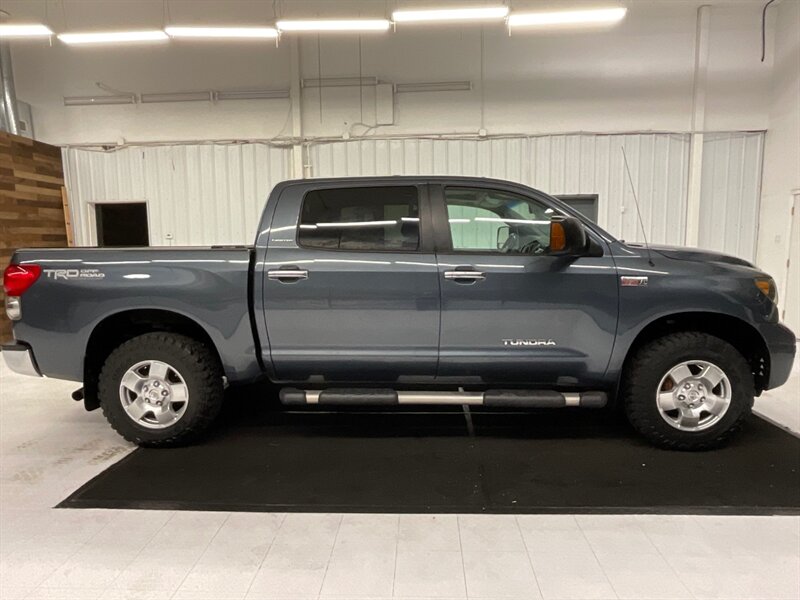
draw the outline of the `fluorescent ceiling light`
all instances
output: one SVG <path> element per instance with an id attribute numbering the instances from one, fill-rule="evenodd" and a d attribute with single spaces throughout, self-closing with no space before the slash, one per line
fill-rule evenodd
<path id="1" fill-rule="evenodd" d="M 388 20 L 382 19 L 371 20 L 365 19 L 351 19 L 349 20 L 282 20 L 277 22 L 276 27 L 281 31 L 304 32 L 322 32 L 345 31 L 385 31 L 389 29 L 391 24 Z"/>
<path id="2" fill-rule="evenodd" d="M 62 98 L 65 106 L 79 106 L 102 105 L 108 105 L 131 104 L 135 103 L 135 95 L 129 95 L 88 96 L 66 97 Z"/>
<path id="3" fill-rule="evenodd" d="M 209 91 L 204 91 L 200 92 L 188 92 L 166 93 L 161 93 L 141 94 L 140 98 L 142 103 L 175 102 L 198 101 L 211 101 L 213 94 Z"/>
<path id="4" fill-rule="evenodd" d="M 262 99 L 278 99 L 291 97 L 289 89 L 276 89 L 274 90 L 254 90 L 232 91 L 222 91 L 216 92 L 216 100 L 239 100 Z"/>
<path id="5" fill-rule="evenodd" d="M 397 220 L 381 220 L 377 221 L 369 221 L 347 222 L 325 222 L 317 223 L 316 226 L 320 228 L 335 228 L 358 227 L 383 227 L 397 224 Z"/>
<path id="6" fill-rule="evenodd" d="M 615 8 L 584 10 L 526 13 L 511 13 L 508 18 L 509 27 L 524 26 L 534 27 L 539 26 L 602 23 L 611 23 L 619 21 L 625 17 L 627 9 L 623 7 Z"/>
<path id="7" fill-rule="evenodd" d="M 68 33 L 58 34 L 58 39 L 67 44 L 96 44 L 111 43 L 140 42 L 161 41 L 169 39 L 166 33 L 160 30 L 153 30 L 149 31 L 129 31 L 107 32 Z"/>
<path id="8" fill-rule="evenodd" d="M 459 8 L 445 9 L 417 10 L 400 10 L 392 12 L 392 20 L 397 23 L 404 22 L 440 22 L 453 21 L 484 20 L 500 20 L 508 16 L 509 10 L 507 6 L 495 6 L 493 7 Z"/>
<path id="9" fill-rule="evenodd" d="M 0 38 L 12 38 L 35 37 L 44 37 L 53 35 L 53 32 L 47 26 L 40 24 L 0 24 Z"/>
<path id="10" fill-rule="evenodd" d="M 301 83 L 302 87 L 307 88 L 332 87 L 349 87 L 374 86 L 378 84 L 377 77 L 349 77 L 313 78 L 302 79 Z"/>
<path id="11" fill-rule="evenodd" d="M 548 225 L 552 222 L 549 220 L 538 220 L 518 219 L 510 218 L 488 217 L 474 217 L 474 221 L 479 222 L 496 222 L 503 223 L 526 224 L 533 224 Z"/>
<path id="12" fill-rule="evenodd" d="M 273 39 L 278 37 L 278 32 L 275 28 L 269 27 L 166 27 L 165 31 L 170 37 L 197 38 L 226 38 L 249 39 Z"/>
<path id="13" fill-rule="evenodd" d="M 471 81 L 453 81 L 451 82 L 437 82 L 407 83 L 395 84 L 395 92 L 399 93 L 416 92 L 429 92 L 452 91 L 468 91 L 472 89 L 472 85 Z"/>

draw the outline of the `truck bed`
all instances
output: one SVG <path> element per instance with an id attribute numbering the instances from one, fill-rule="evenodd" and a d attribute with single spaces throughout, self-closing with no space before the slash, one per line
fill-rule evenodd
<path id="1" fill-rule="evenodd" d="M 78 381 L 84 380 L 84 356 L 89 337 L 98 325 L 105 322 L 113 325 L 113 318 L 133 310 L 153 310 L 151 316 L 157 318 L 159 311 L 170 311 L 182 316 L 204 330 L 216 347 L 222 361 L 226 376 L 232 380 L 253 378 L 260 373 L 249 310 L 252 248 L 244 246 L 226 247 L 98 248 L 20 249 L 11 257 L 14 264 L 37 264 L 43 269 L 38 281 L 26 292 L 23 303 L 23 318 L 15 327 L 15 340 L 36 347 L 36 360 L 41 371 L 49 376 Z"/>

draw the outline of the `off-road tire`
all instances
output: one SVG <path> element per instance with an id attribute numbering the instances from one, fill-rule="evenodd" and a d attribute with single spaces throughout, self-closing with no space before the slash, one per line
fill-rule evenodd
<path id="1" fill-rule="evenodd" d="M 628 420 L 637 431 L 657 446 L 674 450 L 693 451 L 714 449 L 724 445 L 741 427 L 750 414 L 754 399 L 754 377 L 746 360 L 731 344 L 717 337 L 702 332 L 687 331 L 669 334 L 654 340 L 638 349 L 628 365 L 623 378 L 621 397 Z M 727 411 L 717 423 L 707 429 L 689 432 L 678 429 L 667 423 L 659 412 L 656 397 L 660 382 L 670 369 L 683 361 L 704 360 L 719 366 L 726 374 L 732 387 L 732 397 Z"/>
<path id="2" fill-rule="evenodd" d="M 124 342 L 110 353 L 102 366 L 98 381 L 98 394 L 103 414 L 114 429 L 128 441 L 147 447 L 166 447 L 187 445 L 202 436 L 217 417 L 221 408 L 224 391 L 222 370 L 215 353 L 203 343 L 183 335 L 166 332 L 154 332 L 141 335 Z M 161 360 L 173 366 L 182 376 L 189 391 L 189 400 L 184 414 L 177 422 L 163 429 L 150 429 L 137 424 L 126 412 L 120 399 L 120 385 L 122 377 L 128 369 L 139 362 L 148 360 Z"/>

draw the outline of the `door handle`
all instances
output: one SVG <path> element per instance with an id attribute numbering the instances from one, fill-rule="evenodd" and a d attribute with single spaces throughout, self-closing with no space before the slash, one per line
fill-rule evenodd
<path id="1" fill-rule="evenodd" d="M 453 270 L 453 271 L 444 271 L 444 278 L 450 280 L 465 282 L 472 282 L 486 279 L 484 272 L 469 270 Z"/>
<path id="2" fill-rule="evenodd" d="M 308 278 L 308 271 L 304 269 L 277 269 L 268 271 L 267 274 L 268 279 L 275 280 L 285 283 L 293 281 L 304 280 Z"/>

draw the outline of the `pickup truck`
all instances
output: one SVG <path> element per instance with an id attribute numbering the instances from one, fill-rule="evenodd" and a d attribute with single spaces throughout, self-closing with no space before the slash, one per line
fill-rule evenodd
<path id="1" fill-rule="evenodd" d="M 73 396 L 91 410 L 100 407 L 113 428 L 128 440 L 147 447 L 185 444 L 198 438 L 219 414 L 225 386 L 267 379 L 280 386 L 279 398 L 284 405 L 474 405 L 523 409 L 548 407 L 621 408 L 635 429 L 659 446 L 683 450 L 707 449 L 722 444 L 748 418 L 755 396 L 788 380 L 796 348 L 796 335 L 779 323 L 775 281 L 745 260 L 701 250 L 625 244 L 554 197 L 522 185 L 484 178 L 418 177 L 291 180 L 276 185 L 265 205 L 253 247 L 20 249 L 4 273 L 7 315 L 13 321 L 14 341 L 1 349 L 8 366 L 16 372 L 84 382 Z"/>

